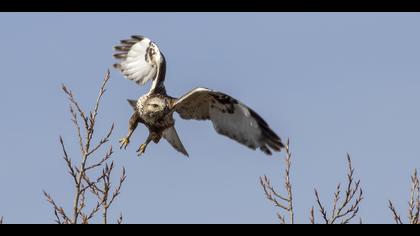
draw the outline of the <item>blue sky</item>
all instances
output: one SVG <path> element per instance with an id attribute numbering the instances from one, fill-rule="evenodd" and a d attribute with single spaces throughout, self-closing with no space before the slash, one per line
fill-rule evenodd
<path id="1" fill-rule="evenodd" d="M 410 185 L 409 178 L 414 168 L 419 168 L 420 101 L 420 15 L 415 13 L 132 13 L 0 13 L 1 40 L 0 47 L 1 80 L 0 95 L 2 114 L 0 142 L 0 213 L 8 223 L 52 223 L 53 215 L 42 194 L 44 188 L 69 210 L 73 194 L 57 138 L 62 134 L 74 159 L 79 154 L 65 96 L 59 88 L 63 82 L 70 87 L 87 110 L 92 106 L 97 95 L 97 89 L 106 71 L 113 63 L 112 46 L 133 34 L 141 34 L 152 38 L 164 53 L 168 63 L 166 84 L 169 95 L 178 96 L 199 85 L 226 92 L 256 110 L 283 139 L 290 138 L 294 160 L 292 174 L 297 222 L 308 222 L 309 210 L 315 203 L 313 188 L 317 187 L 325 201 L 331 202 L 336 183 L 345 181 L 346 153 L 351 153 L 357 175 L 362 181 L 365 197 L 361 210 L 363 221 L 371 223 L 392 223 L 392 217 L 387 207 L 387 200 L 391 198 L 402 213 L 406 213 Z M 112 214 L 123 212 L 126 223 L 276 223 L 276 209 L 266 200 L 258 182 L 259 176 L 267 174 L 276 186 L 281 186 L 284 155 L 264 156 L 215 133 L 210 122 L 185 121 L 177 117 L 178 132 L 191 157 L 187 159 L 175 151 L 165 142 L 150 145 L 143 159 L 138 159 L 135 151 L 148 135 L 146 129 L 139 126 L 127 151 L 116 150 L 114 158 L 117 165 L 126 167 L 128 178 L 120 198 L 112 208 Z M 125 79 L 112 68 L 108 93 L 105 97 L 98 123 L 98 133 L 102 135 L 113 121 L 117 125 L 111 143 L 117 148 L 119 138 L 125 135 L 131 110 L 125 99 L 140 97 L 151 86 L 140 87 Z"/>

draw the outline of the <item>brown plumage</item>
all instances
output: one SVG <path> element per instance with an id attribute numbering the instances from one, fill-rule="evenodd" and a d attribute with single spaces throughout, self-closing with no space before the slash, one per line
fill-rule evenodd
<path id="1" fill-rule="evenodd" d="M 226 94 L 205 88 L 197 88 L 177 99 L 167 95 L 164 84 L 166 69 L 166 60 L 155 43 L 142 36 L 132 36 L 131 40 L 121 40 L 121 44 L 113 48 L 118 52 L 113 56 L 120 61 L 114 65 L 125 77 L 143 86 L 149 80 L 153 82 L 150 91 L 136 100 L 128 100 L 134 111 L 129 122 L 129 134 L 121 140 L 121 148 L 126 148 L 134 131 L 140 122 L 149 129 L 149 135 L 146 141 L 138 150 L 139 155 L 144 153 L 148 144 L 152 141 L 157 143 L 164 137 L 176 150 L 188 156 L 187 152 L 179 138 L 175 128 L 175 121 L 172 113 L 177 112 L 182 119 L 211 120 L 216 131 L 254 150 L 258 148 L 266 154 L 271 155 L 273 151 L 280 151 L 284 146 L 280 138 L 269 126 L 266 121 L 254 111 L 239 101 Z"/>

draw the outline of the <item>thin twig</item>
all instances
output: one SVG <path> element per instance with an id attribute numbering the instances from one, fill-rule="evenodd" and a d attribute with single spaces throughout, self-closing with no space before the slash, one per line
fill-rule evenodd
<path id="1" fill-rule="evenodd" d="M 329 215 L 320 198 L 318 191 L 315 188 L 315 195 L 317 204 L 323 220 L 327 224 L 333 224 L 338 222 L 339 220 L 341 224 L 347 224 L 351 222 L 357 215 L 359 211 L 361 203 L 363 199 L 363 192 L 360 186 L 360 180 L 356 181 L 354 179 L 354 173 L 355 171 L 352 165 L 351 157 L 347 153 L 348 168 L 347 181 L 347 185 L 343 201 L 340 202 L 342 192 L 341 191 L 341 184 L 338 184 L 335 193 L 334 191 L 333 205 L 331 214 Z"/>
<path id="2" fill-rule="evenodd" d="M 403 224 L 403 223 L 400 216 L 394 206 L 392 202 L 391 201 L 387 202 L 389 203 L 389 209 L 392 211 L 394 218 L 396 224 Z"/>
<path id="3" fill-rule="evenodd" d="M 420 212 L 420 188 L 419 179 L 417 174 L 417 170 L 416 168 L 411 178 L 412 184 L 410 196 L 409 207 L 409 219 L 411 224 L 419 224 Z"/>
<path id="4" fill-rule="evenodd" d="M 277 207 L 285 211 L 289 214 L 289 223 L 294 224 L 293 196 L 291 179 L 290 174 L 292 162 L 292 155 L 289 148 L 290 143 L 288 139 L 285 149 L 286 153 L 285 163 L 286 165 L 284 177 L 284 187 L 287 193 L 286 197 L 277 192 L 271 184 L 269 178 L 265 176 L 260 177 L 260 184 L 262 187 L 267 199 L 273 203 Z M 281 224 L 285 224 L 286 222 L 285 217 L 277 212 L 277 216 Z M 282 203 L 282 201 L 286 203 Z"/>
<path id="5" fill-rule="evenodd" d="M 102 204 L 102 202 L 97 202 L 95 207 L 90 211 L 89 215 L 87 215 L 86 219 L 88 222 L 100 211 Z"/>
<path id="6" fill-rule="evenodd" d="M 114 124 L 113 123 L 110 129 L 109 129 L 108 133 L 105 138 L 101 139 L 99 143 L 86 155 L 90 155 L 92 154 L 102 147 L 105 144 L 109 142 L 109 139 L 113 132 L 114 128 Z"/>
<path id="7" fill-rule="evenodd" d="M 57 205 L 53 199 L 47 192 L 43 191 L 44 195 L 47 199 L 47 200 L 53 207 L 54 213 L 57 219 L 56 221 L 57 223 L 61 223 L 60 217 L 63 219 L 65 224 L 67 224 L 71 223 L 71 221 L 69 217 L 66 214 L 63 208 Z"/>
<path id="8" fill-rule="evenodd" d="M 118 219 L 117 220 L 117 224 L 122 224 L 123 222 L 123 215 L 121 212 L 120 215 Z"/>
<path id="9" fill-rule="evenodd" d="M 72 119 L 71 119 L 77 130 L 78 137 L 79 141 L 79 145 L 81 149 L 82 155 L 86 153 L 86 151 L 84 148 L 83 140 L 81 132 L 81 128 L 78 122 L 77 116 L 79 115 L 83 121 L 84 126 L 85 130 L 88 130 L 89 128 L 88 120 L 84 112 L 81 108 L 77 101 L 76 101 L 72 91 L 68 90 L 66 86 L 62 84 L 62 90 L 68 95 L 68 99 L 70 103 L 70 112 L 72 116 Z M 78 112 L 77 114 L 73 107 L 75 107 Z"/>
<path id="10" fill-rule="evenodd" d="M 284 201 L 287 201 L 287 199 L 279 194 L 275 192 L 275 191 L 271 185 L 269 180 L 267 176 L 263 176 L 265 177 L 260 177 L 260 183 L 266 195 L 266 198 L 270 201 L 277 207 L 281 208 L 287 211 L 289 211 L 289 208 L 278 201 L 276 198 L 278 198 Z"/>
<path id="11" fill-rule="evenodd" d="M 327 212 L 325 209 L 325 208 L 321 202 L 318 191 L 315 189 L 314 191 L 316 199 L 317 204 L 323 220 L 324 220 L 325 224 L 329 224 L 330 221 L 329 220 Z"/>
<path id="12" fill-rule="evenodd" d="M 410 224 L 420 224 L 420 183 L 419 178 L 417 173 L 417 169 L 415 169 L 413 174 L 411 177 L 411 181 L 412 183 L 410 191 L 410 199 L 408 203 L 409 207 L 408 212 L 408 219 Z M 398 212 L 391 201 L 388 201 L 388 206 L 392 213 L 394 220 L 396 224 L 404 224 L 399 213 Z"/>
<path id="13" fill-rule="evenodd" d="M 315 220 L 314 207 L 312 207 L 310 211 L 310 224 L 315 224 Z"/>
<path id="14" fill-rule="evenodd" d="M 85 168 L 86 171 L 93 169 L 94 169 L 101 166 L 107 161 L 110 159 L 113 153 L 112 145 L 109 149 L 109 150 L 105 155 L 100 161 Z"/>
<path id="15" fill-rule="evenodd" d="M 286 224 L 286 221 L 284 216 L 283 216 L 279 213 L 276 214 L 278 219 L 279 219 L 281 225 L 282 224 Z"/>
<path id="16" fill-rule="evenodd" d="M 121 193 L 122 186 L 126 179 L 127 178 L 125 168 L 123 167 L 121 176 L 119 180 L 119 182 L 112 195 L 111 199 L 108 204 L 108 206 L 112 205 L 112 204 L 115 200 Z"/>
<path id="17" fill-rule="evenodd" d="M 77 183 L 77 175 L 75 171 L 75 169 L 73 165 L 71 160 L 68 155 L 65 147 L 64 142 L 61 136 L 60 137 L 60 142 L 62 149 L 64 155 L 63 158 L 65 161 L 67 165 L 69 172 L 69 173 L 72 177 L 75 183 Z"/>
<path id="18" fill-rule="evenodd" d="M 286 149 L 286 160 L 285 179 L 285 187 L 287 191 L 288 196 L 289 210 L 289 215 L 290 223 L 293 224 L 294 224 L 294 218 L 293 199 L 292 184 L 291 182 L 290 173 L 292 162 L 292 155 L 289 149 L 290 140 L 287 140 Z"/>

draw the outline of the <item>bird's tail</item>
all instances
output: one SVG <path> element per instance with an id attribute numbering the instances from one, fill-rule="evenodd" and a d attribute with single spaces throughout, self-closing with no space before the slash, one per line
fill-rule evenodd
<path id="1" fill-rule="evenodd" d="M 166 129 L 165 129 L 163 133 L 163 137 L 172 145 L 172 147 L 186 156 L 189 157 L 189 156 L 178 135 L 176 130 L 174 126 L 171 127 Z"/>

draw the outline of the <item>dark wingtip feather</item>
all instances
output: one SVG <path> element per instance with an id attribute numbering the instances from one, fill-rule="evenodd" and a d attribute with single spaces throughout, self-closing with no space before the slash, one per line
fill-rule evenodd
<path id="1" fill-rule="evenodd" d="M 122 40 L 119 42 L 123 45 L 127 46 L 131 46 L 137 43 L 139 41 L 135 40 L 129 39 L 127 40 Z"/>
<path id="2" fill-rule="evenodd" d="M 117 45 L 119 46 L 115 46 L 114 49 L 116 51 L 128 52 L 131 48 L 131 46 L 123 45 Z"/>
<path id="3" fill-rule="evenodd" d="M 271 156 L 272 154 L 272 153 L 268 147 L 267 146 L 264 146 L 260 147 L 261 152 L 262 151 L 266 154 Z"/>
<path id="4" fill-rule="evenodd" d="M 259 115 L 254 111 L 251 109 L 249 109 L 252 117 L 257 121 L 259 126 L 262 131 L 262 134 L 265 141 L 268 146 L 275 151 L 276 151 L 280 152 L 285 147 L 280 138 L 269 126 L 267 122 Z M 264 146 L 264 148 L 269 148 L 265 146 Z"/>
<path id="5" fill-rule="evenodd" d="M 284 147 L 284 145 L 280 142 L 282 141 L 273 140 L 268 138 L 267 137 L 264 141 L 265 144 L 273 150 L 277 152 L 280 152 Z"/>
<path id="6" fill-rule="evenodd" d="M 260 115 L 250 108 L 248 108 L 249 111 L 252 117 L 256 119 L 260 125 L 261 126 L 269 127 L 268 126 L 268 124 Z"/>
<path id="7" fill-rule="evenodd" d="M 249 109 L 250 112 L 252 117 L 257 120 L 258 124 L 261 128 L 263 130 L 264 134 L 265 135 L 274 140 L 281 142 L 281 140 L 279 136 L 273 131 L 272 130 L 269 126 L 267 122 L 259 115 L 254 111 L 251 109 Z"/>
<path id="8" fill-rule="evenodd" d="M 113 63 L 113 67 L 116 69 L 121 70 L 121 65 L 119 63 L 115 63 L 114 65 Z"/>
<path id="9" fill-rule="evenodd" d="M 127 57 L 127 53 L 117 53 L 113 55 L 115 57 L 113 58 L 120 59 L 126 59 Z"/>
<path id="10" fill-rule="evenodd" d="M 136 40 L 141 41 L 146 37 L 139 35 L 132 35 L 131 37 Z"/>
<path id="11" fill-rule="evenodd" d="M 280 147 L 280 152 L 281 150 L 282 149 L 286 148 L 286 147 L 280 139 L 279 145 Z"/>

